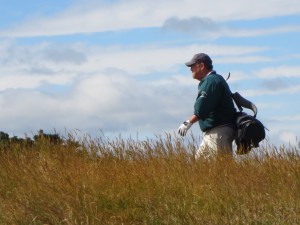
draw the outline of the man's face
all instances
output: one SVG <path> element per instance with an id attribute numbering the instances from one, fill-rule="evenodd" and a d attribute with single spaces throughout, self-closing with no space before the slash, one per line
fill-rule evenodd
<path id="1" fill-rule="evenodd" d="M 191 68 L 192 74 L 194 79 L 196 79 L 200 81 L 205 76 L 204 72 L 205 68 L 203 63 L 197 63 L 191 66 Z"/>

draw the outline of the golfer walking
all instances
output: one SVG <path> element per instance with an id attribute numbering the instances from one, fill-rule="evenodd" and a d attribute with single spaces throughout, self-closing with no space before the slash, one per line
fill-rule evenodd
<path id="1" fill-rule="evenodd" d="M 231 96 L 231 92 L 227 83 L 224 78 L 213 70 L 212 59 L 206 54 L 200 53 L 193 56 L 193 58 L 188 62 L 184 64 L 191 68 L 193 79 L 199 80 L 200 82 L 198 86 L 198 95 L 194 107 L 194 114 L 187 120 L 180 125 L 178 132 L 181 136 L 185 136 L 188 130 L 195 122 L 199 121 L 200 128 L 203 132 L 203 138 L 195 157 L 197 158 L 201 157 L 205 157 L 213 155 L 225 155 L 227 154 L 232 155 L 232 143 L 234 138 L 235 130 L 234 122 L 235 120 L 236 110 Z"/>

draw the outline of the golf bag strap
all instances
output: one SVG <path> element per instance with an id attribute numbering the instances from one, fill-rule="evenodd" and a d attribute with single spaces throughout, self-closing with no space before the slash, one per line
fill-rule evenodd
<path id="1" fill-rule="evenodd" d="M 257 114 L 257 106 L 256 108 L 255 104 L 241 96 L 238 92 L 234 92 L 236 93 L 232 93 L 231 95 L 233 99 L 239 110 L 240 111 L 244 110 L 242 109 L 244 108 L 242 107 L 247 108 L 253 111 L 254 115 L 255 118 Z"/>

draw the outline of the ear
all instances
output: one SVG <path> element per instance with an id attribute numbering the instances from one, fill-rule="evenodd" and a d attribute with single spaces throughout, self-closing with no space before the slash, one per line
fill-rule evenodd
<path id="1" fill-rule="evenodd" d="M 201 70 L 203 70 L 205 67 L 204 63 L 200 63 L 199 65 Z"/>

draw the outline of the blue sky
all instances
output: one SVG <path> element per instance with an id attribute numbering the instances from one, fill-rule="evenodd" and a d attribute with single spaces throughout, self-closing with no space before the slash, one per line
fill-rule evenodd
<path id="1" fill-rule="evenodd" d="M 189 68 L 183 66 L 195 53 L 204 52 L 211 56 L 216 71 L 225 77 L 230 71 L 231 77 L 228 82 L 233 92 L 238 92 L 258 106 L 258 117 L 270 131 L 267 132 L 269 143 L 276 145 L 297 145 L 300 137 L 300 13 L 300 4 L 297 0 L 275 1 L 231 0 L 226 2 L 189 0 L 143 1 L 132 0 L 120 1 L 71 0 L 48 1 L 35 0 L 21 1 L 13 0 L 0 4 L 0 118 L 1 130 L 10 134 L 19 136 L 30 135 L 40 129 L 50 133 L 55 131 L 61 133 L 78 130 L 95 136 L 103 133 L 107 137 L 137 135 L 141 138 L 176 132 L 178 126 L 192 114 L 198 82 L 192 79 Z M 202 135 L 198 125 L 194 125 L 191 132 L 198 136 Z"/>

